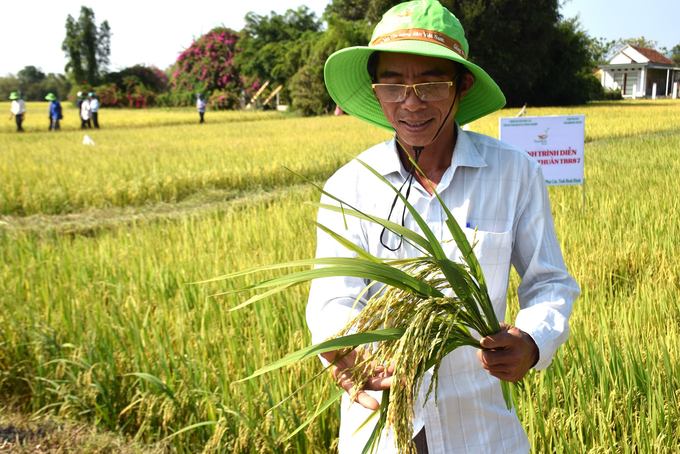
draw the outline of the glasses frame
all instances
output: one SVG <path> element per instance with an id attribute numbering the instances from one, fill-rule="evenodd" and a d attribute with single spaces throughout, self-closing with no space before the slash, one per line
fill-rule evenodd
<path id="1" fill-rule="evenodd" d="M 421 102 L 435 102 L 448 98 L 448 93 L 446 97 L 436 100 L 431 100 L 427 101 L 422 98 L 419 92 L 417 87 L 428 85 L 441 84 L 447 84 L 449 89 L 454 85 L 454 83 L 458 77 L 458 74 L 450 81 L 430 82 L 414 84 L 385 84 L 377 83 L 371 84 L 372 89 L 375 96 L 378 100 L 383 102 L 394 103 L 401 102 L 405 101 L 408 96 L 408 89 L 413 88 L 415 94 Z M 404 88 L 404 91 L 402 95 L 398 100 L 392 101 L 381 100 L 377 95 L 375 90 L 376 86 L 399 86 Z"/>

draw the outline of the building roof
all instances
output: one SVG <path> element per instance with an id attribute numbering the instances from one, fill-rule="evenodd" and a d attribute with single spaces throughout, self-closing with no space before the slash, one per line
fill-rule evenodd
<path id="1" fill-rule="evenodd" d="M 653 49 L 646 48 L 638 46 L 631 45 L 631 47 L 648 59 L 650 62 L 654 63 L 674 66 L 673 62 L 669 59 L 659 52 Z"/>

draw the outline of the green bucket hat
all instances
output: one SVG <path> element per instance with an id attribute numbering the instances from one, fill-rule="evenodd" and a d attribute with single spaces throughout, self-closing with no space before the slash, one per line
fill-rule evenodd
<path id="1" fill-rule="evenodd" d="M 57 100 L 56 96 L 52 93 L 50 93 L 44 98 L 49 101 L 53 101 Z"/>
<path id="2" fill-rule="evenodd" d="M 418 0 L 399 4 L 388 11 L 376 27 L 368 46 L 350 47 L 336 52 L 329 57 L 325 65 L 324 72 L 326 86 L 331 97 L 342 110 L 362 120 L 390 131 L 395 131 L 385 117 L 371 86 L 372 82 L 367 69 L 368 60 L 371 54 L 376 51 L 408 53 L 448 59 L 463 65 L 475 76 L 475 83 L 460 102 L 455 118 L 460 125 L 469 123 L 503 107 L 506 102 L 504 95 L 498 86 L 484 70 L 467 60 L 469 47 L 459 20 L 436 0 Z"/>
<path id="3" fill-rule="evenodd" d="M 20 97 L 17 92 L 11 92 L 9 98 L 11 100 L 15 100 L 20 98 Z"/>

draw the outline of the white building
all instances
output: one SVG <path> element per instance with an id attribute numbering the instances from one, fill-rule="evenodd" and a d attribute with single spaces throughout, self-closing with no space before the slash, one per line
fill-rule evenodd
<path id="1" fill-rule="evenodd" d="M 655 50 L 636 46 L 627 45 L 612 58 L 609 64 L 598 66 L 602 69 L 601 82 L 603 87 L 610 89 L 620 89 L 624 98 L 630 98 L 668 96 L 673 94 L 674 85 L 680 78 L 680 68 L 674 66 L 673 62 Z M 652 93 L 655 86 L 657 93 Z"/>

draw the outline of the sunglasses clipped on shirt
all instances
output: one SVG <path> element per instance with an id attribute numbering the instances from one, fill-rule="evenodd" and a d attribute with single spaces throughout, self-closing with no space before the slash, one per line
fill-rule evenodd
<path id="1" fill-rule="evenodd" d="M 384 102 L 402 102 L 408 97 L 408 89 L 412 87 L 417 97 L 424 102 L 430 102 L 439 101 L 445 99 L 449 96 L 450 88 L 454 83 L 458 76 L 456 75 L 453 80 L 441 82 L 432 82 L 408 85 L 402 84 L 372 84 L 373 91 L 377 99 Z"/>

